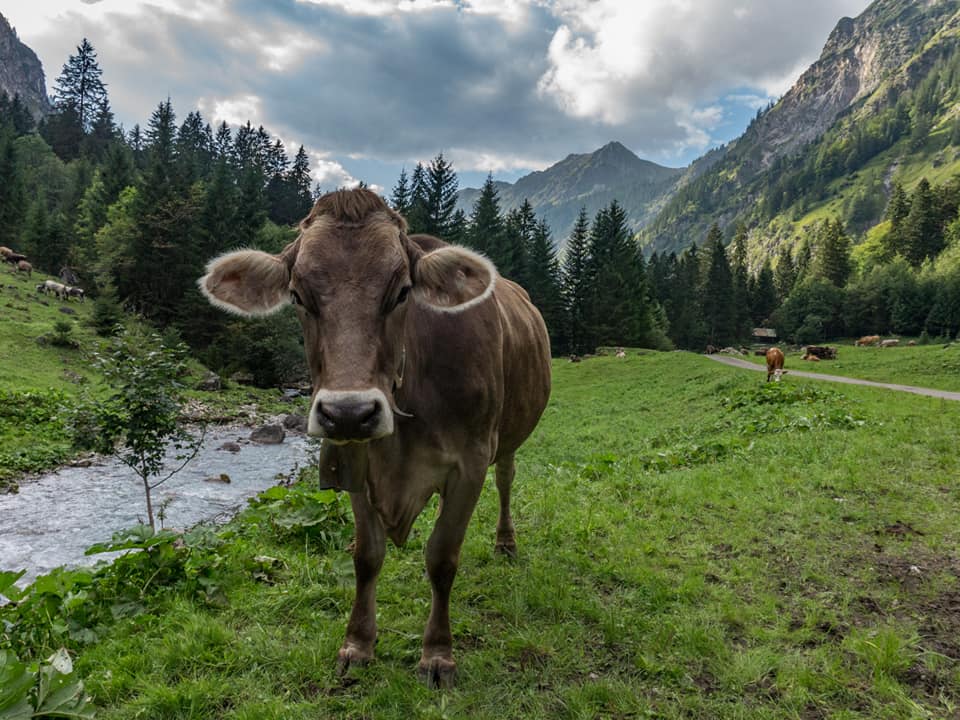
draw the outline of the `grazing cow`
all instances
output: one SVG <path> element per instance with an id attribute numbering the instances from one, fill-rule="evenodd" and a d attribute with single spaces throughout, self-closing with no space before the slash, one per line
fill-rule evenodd
<path id="1" fill-rule="evenodd" d="M 339 190 L 321 197 L 300 225 L 300 235 L 278 255 L 243 249 L 212 260 L 198 285 L 213 304 L 239 315 L 262 317 L 291 302 L 296 306 L 314 389 L 307 433 L 324 438 L 320 473 L 332 484 L 349 490 L 355 521 L 356 596 L 338 660 L 340 674 L 373 658 L 376 635 L 375 585 L 384 559 L 386 537 L 399 546 L 405 542 L 416 518 L 434 493 L 441 495 L 440 510 L 426 548 L 426 568 L 432 587 L 432 606 L 425 630 L 418 672 L 430 687 L 452 685 L 456 670 L 449 619 L 450 593 L 459 562 L 461 545 L 490 464 L 495 465 L 500 504 L 495 550 L 511 556 L 517 551 L 509 504 L 515 452 L 535 428 L 550 393 L 550 350 L 545 324 L 523 288 L 502 277 L 485 257 L 426 235 L 406 235 L 406 221 L 370 189 Z"/>
<path id="2" fill-rule="evenodd" d="M 870 346 L 875 345 L 880 342 L 880 336 L 876 335 L 871 335 L 867 336 L 864 336 L 858 339 L 855 343 L 856 346 Z"/>
<path id="3" fill-rule="evenodd" d="M 79 287 L 71 286 L 65 287 L 65 295 L 67 299 L 73 297 L 78 299 L 82 304 L 85 300 L 85 293 L 83 289 Z"/>
<path id="4" fill-rule="evenodd" d="M 899 339 L 886 339 L 881 341 L 879 346 L 882 348 L 893 347 L 897 346 L 899 343 Z"/>
<path id="5" fill-rule="evenodd" d="M 4 255 L 4 260 L 9 263 L 15 267 L 19 264 L 17 263 L 23 262 L 27 260 L 27 256 L 22 254 L 11 251 Z"/>
<path id="6" fill-rule="evenodd" d="M 32 265 L 25 260 L 19 260 L 16 265 L 16 270 L 19 272 L 26 272 L 28 277 L 31 277 L 32 273 Z"/>
<path id="7" fill-rule="evenodd" d="M 0 254 L 4 259 L 10 255 L 14 252 L 9 248 L 5 246 L 0 246 Z"/>
<path id="8" fill-rule="evenodd" d="M 66 297 L 68 287 L 63 284 L 49 279 L 36 286 L 36 291 L 56 295 L 59 299 L 64 300 Z"/>
<path id="9" fill-rule="evenodd" d="M 783 353 L 778 347 L 771 347 L 766 351 L 767 381 L 769 383 L 772 376 L 775 382 L 779 382 L 781 378 L 787 371 L 783 369 L 785 358 Z"/>

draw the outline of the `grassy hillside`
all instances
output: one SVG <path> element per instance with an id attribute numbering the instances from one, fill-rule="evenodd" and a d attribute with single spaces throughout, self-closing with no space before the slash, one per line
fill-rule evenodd
<path id="1" fill-rule="evenodd" d="M 610 357 L 554 365 L 555 393 L 540 426 L 520 454 L 514 504 L 520 554 L 513 563 L 492 554 L 497 502 L 492 482 L 485 489 L 466 541 L 452 602 L 454 645 L 461 673 L 456 691 L 430 692 L 420 686 L 414 675 L 429 598 L 422 554 L 435 511 L 425 510 L 407 547 L 389 550 L 379 585 L 378 660 L 343 683 L 333 673 L 353 592 L 344 499 L 278 490 L 219 535 L 181 552 L 184 580 L 162 588 L 137 581 L 134 607 L 118 604 L 112 627 L 98 627 L 89 645 L 61 636 L 33 649 L 43 657 L 61 640 L 79 650 L 79 668 L 103 718 L 562 718 L 629 717 L 690 718 L 949 717 L 960 704 L 960 629 L 956 612 L 960 578 L 956 437 L 960 404 L 870 389 L 797 381 L 764 385 L 761 376 L 686 353 L 630 354 L 625 361 Z M 120 594 L 125 585 L 116 578 L 89 587 L 88 605 L 99 590 Z M 72 619 L 85 618 L 86 605 L 73 603 Z"/>

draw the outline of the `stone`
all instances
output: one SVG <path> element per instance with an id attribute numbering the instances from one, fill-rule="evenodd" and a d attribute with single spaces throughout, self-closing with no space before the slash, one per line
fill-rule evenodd
<path id="1" fill-rule="evenodd" d="M 229 379 L 233 382 L 242 385 L 251 385 L 255 382 L 252 373 L 241 371 L 237 371 L 232 374 Z"/>
<path id="2" fill-rule="evenodd" d="M 240 451 L 241 449 L 240 445 L 236 442 L 227 441 L 216 449 L 230 452 L 235 453 Z"/>
<path id="3" fill-rule="evenodd" d="M 293 432 L 306 433 L 308 424 L 307 418 L 305 416 L 298 414 L 286 414 L 282 420 L 282 424 L 285 429 Z"/>
<path id="4" fill-rule="evenodd" d="M 202 391 L 218 391 L 222 389 L 222 380 L 217 373 L 211 371 L 197 384 L 196 389 Z"/>
<path id="5" fill-rule="evenodd" d="M 67 315 L 76 315 L 76 311 L 72 308 L 67 306 L 61 306 L 58 308 L 59 312 L 63 313 Z"/>
<path id="6" fill-rule="evenodd" d="M 279 444 L 283 442 L 285 438 L 285 432 L 282 426 L 277 424 L 267 424 L 257 428 L 251 433 L 250 438 L 251 441 L 262 444 Z"/>
<path id="7" fill-rule="evenodd" d="M 215 482 L 220 483 L 227 484 L 231 483 L 231 479 L 229 475 L 225 473 L 221 473 L 218 475 L 212 475 L 204 478 L 204 482 Z"/>

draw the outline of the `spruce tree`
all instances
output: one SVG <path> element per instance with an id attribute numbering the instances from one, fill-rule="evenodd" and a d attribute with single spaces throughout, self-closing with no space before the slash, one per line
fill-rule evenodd
<path id="1" fill-rule="evenodd" d="M 796 271 L 790 251 L 786 244 L 781 244 L 777 257 L 777 263 L 775 271 L 775 285 L 779 303 L 784 302 L 792 290 L 796 281 Z"/>
<path id="2" fill-rule="evenodd" d="M 902 225 L 903 251 L 904 257 L 914 266 L 920 265 L 925 259 L 936 256 L 942 249 L 944 244 L 942 226 L 939 212 L 932 189 L 926 178 L 921 178 L 911 197 L 910 210 Z"/>
<path id="3" fill-rule="evenodd" d="M 70 56 L 55 84 L 54 101 L 55 110 L 70 106 L 74 109 L 81 133 L 87 133 L 91 130 L 95 116 L 107 96 L 106 87 L 102 81 L 102 70 L 99 66 L 96 52 L 87 39 L 83 38 L 82 42 L 77 48 L 77 54 Z"/>
<path id="4" fill-rule="evenodd" d="M 450 238 L 454 230 L 459 230 L 454 222 L 454 218 L 458 193 L 458 180 L 452 165 L 439 153 L 427 168 L 425 180 L 425 225 L 423 232 L 445 239 Z"/>
<path id="5" fill-rule="evenodd" d="M 716 346 L 723 346 L 731 344 L 735 338 L 733 279 L 723 244 L 723 236 L 718 225 L 714 223 L 708 232 L 705 245 L 708 256 L 708 262 L 702 297 L 702 311 L 706 328 L 707 342 Z"/>
<path id="6" fill-rule="evenodd" d="M 405 168 L 402 168 L 397 184 L 393 188 L 390 201 L 390 206 L 397 212 L 405 217 L 409 212 L 411 200 L 411 195 L 409 181 Z"/>
<path id="7" fill-rule="evenodd" d="M 479 251 L 491 257 L 495 264 L 499 263 L 499 258 L 495 256 L 503 244 L 502 236 L 504 231 L 504 222 L 500 212 L 499 195 L 491 174 L 488 175 L 475 202 L 472 210 L 467 235 L 467 244 Z"/>
<path id="8" fill-rule="evenodd" d="M 422 163 L 417 163 L 411 177 L 409 209 L 406 216 L 410 233 L 423 233 L 428 232 L 429 224 L 428 213 L 429 215 L 428 200 L 427 173 Z"/>
<path id="9" fill-rule="evenodd" d="M 828 281 L 840 289 L 845 286 L 852 270 L 852 263 L 850 255 L 851 245 L 840 218 L 828 219 L 823 222 L 817 234 L 817 253 L 815 267 L 816 275 Z"/>
<path id="10" fill-rule="evenodd" d="M 592 285 L 589 275 L 590 227 L 586 208 L 582 207 L 567 243 L 562 272 L 562 284 L 564 308 L 566 317 L 565 332 L 567 347 L 571 352 L 581 354 L 587 351 L 589 301 L 592 296 Z"/>
<path id="11" fill-rule="evenodd" d="M 778 304 L 778 297 L 775 279 L 769 260 L 765 260 L 755 280 L 751 285 L 750 300 L 750 306 L 753 320 L 759 324 L 767 323 Z"/>
<path id="12" fill-rule="evenodd" d="M 556 256 L 549 227 L 545 220 L 541 219 L 536 223 L 531 240 L 529 251 L 528 276 L 525 288 L 535 306 L 540 310 L 548 329 L 552 346 L 556 349 L 561 348 L 561 340 L 563 332 L 563 320 L 560 269 Z"/>
<path id="13" fill-rule="evenodd" d="M 311 210 L 313 203 L 313 198 L 311 194 L 311 179 L 309 163 L 309 159 L 303 145 L 300 145 L 290 170 L 288 181 L 292 189 L 294 202 L 292 214 L 296 221 L 303 219 Z"/>
<path id="14" fill-rule="evenodd" d="M 25 202 L 23 192 L 22 180 L 14 149 L 14 131 L 12 127 L 0 125 L 0 244 L 7 247 L 16 248 L 20 224 L 22 220 Z"/>
<path id="15" fill-rule="evenodd" d="M 749 275 L 747 265 L 747 231 L 744 223 L 738 223 L 732 245 L 732 260 L 731 265 L 733 288 L 733 306 L 734 334 L 737 339 L 748 337 L 751 329 L 751 299 L 749 289 Z"/>

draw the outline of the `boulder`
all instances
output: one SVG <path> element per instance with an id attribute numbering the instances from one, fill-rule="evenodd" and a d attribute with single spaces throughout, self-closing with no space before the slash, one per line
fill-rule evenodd
<path id="1" fill-rule="evenodd" d="M 227 441 L 216 449 L 234 453 L 239 452 L 241 449 L 240 445 L 237 442 Z"/>
<path id="2" fill-rule="evenodd" d="M 69 315 L 76 315 L 76 311 L 72 308 L 67 306 L 61 306 L 58 308 L 59 312 Z"/>
<path id="3" fill-rule="evenodd" d="M 276 424 L 267 424 L 257 428 L 251 433 L 250 438 L 251 441 L 262 444 L 279 444 L 283 442 L 285 438 L 285 432 L 283 426 Z"/>
<path id="4" fill-rule="evenodd" d="M 222 381 L 220 377 L 217 373 L 210 371 L 206 375 L 196 386 L 196 390 L 207 391 L 218 391 L 222 389 Z"/>
<path id="5" fill-rule="evenodd" d="M 228 474 L 224 473 L 220 473 L 219 475 L 212 475 L 204 478 L 204 482 L 212 482 L 227 484 L 231 483 L 231 479 Z"/>
<path id="6" fill-rule="evenodd" d="M 306 433 L 308 424 L 307 418 L 305 416 L 298 414 L 286 414 L 282 420 L 282 426 L 287 430 L 300 433 Z"/>

